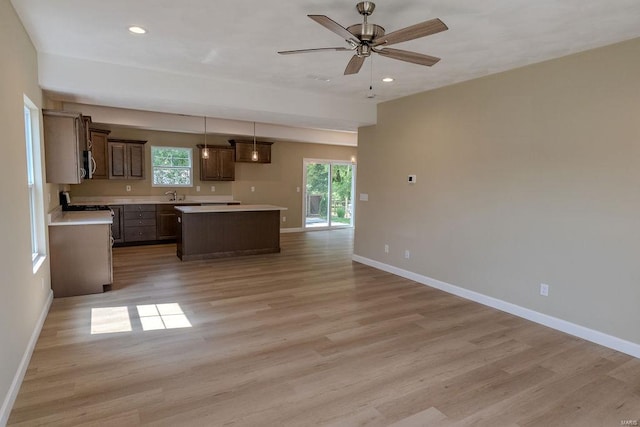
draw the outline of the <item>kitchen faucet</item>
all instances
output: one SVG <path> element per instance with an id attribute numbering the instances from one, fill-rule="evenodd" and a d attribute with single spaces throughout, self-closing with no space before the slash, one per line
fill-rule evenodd
<path id="1" fill-rule="evenodd" d="M 168 200 L 172 201 L 176 201 L 177 197 L 177 192 L 175 191 L 168 191 L 164 193 L 166 194 L 164 195 L 169 195 L 173 196 Z"/>

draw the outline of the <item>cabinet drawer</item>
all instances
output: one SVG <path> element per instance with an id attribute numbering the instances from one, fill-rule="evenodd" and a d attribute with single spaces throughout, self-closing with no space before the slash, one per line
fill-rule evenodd
<path id="1" fill-rule="evenodd" d="M 144 241 L 149 241 L 156 240 L 156 226 L 144 226 L 142 227 L 126 227 L 124 232 L 125 236 L 125 242 Z"/>
<path id="2" fill-rule="evenodd" d="M 152 219 L 127 219 L 125 223 L 125 227 L 134 227 L 151 226 L 155 226 L 156 222 L 155 217 Z"/>
<path id="3" fill-rule="evenodd" d="M 125 226 L 127 226 L 129 221 L 130 220 L 151 219 L 155 219 L 156 215 L 155 211 L 141 211 L 127 212 L 125 209 L 124 216 L 125 222 Z"/>
<path id="4" fill-rule="evenodd" d="M 155 204 L 127 204 L 129 205 L 124 205 L 124 212 L 131 212 L 150 211 L 155 212 L 156 208 Z"/>

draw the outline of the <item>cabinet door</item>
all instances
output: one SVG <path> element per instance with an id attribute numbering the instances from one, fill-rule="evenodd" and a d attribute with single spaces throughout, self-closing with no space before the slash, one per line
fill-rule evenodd
<path id="1" fill-rule="evenodd" d="M 144 179 L 144 145 L 138 144 L 128 144 L 127 148 L 128 160 L 128 177 L 131 179 Z"/>
<path id="2" fill-rule="evenodd" d="M 209 159 L 202 159 L 202 151 L 200 151 L 200 181 L 217 181 L 219 176 L 218 159 L 218 150 L 210 147 L 208 148 L 209 154 Z"/>
<path id="3" fill-rule="evenodd" d="M 126 144 L 122 143 L 109 142 L 108 145 L 109 169 L 109 179 L 127 179 L 127 174 L 126 168 L 127 160 L 127 153 Z"/>
<path id="4" fill-rule="evenodd" d="M 235 148 L 235 162 L 258 163 L 271 163 L 271 147 L 272 143 L 261 141 L 256 142 L 256 150 L 258 153 L 258 161 L 252 161 L 253 143 L 249 141 L 245 141 L 229 140 Z"/>
<path id="5" fill-rule="evenodd" d="M 123 205 L 112 205 L 110 207 L 114 213 L 112 227 L 111 226 L 112 232 L 112 236 L 114 240 L 114 243 L 120 243 L 124 242 L 123 227 Z"/>
<path id="6" fill-rule="evenodd" d="M 82 148 L 79 143 L 84 138 L 80 114 L 76 114 L 48 111 L 43 111 L 43 124 L 45 151 L 46 175 L 46 182 L 60 184 L 81 184 Z"/>
<path id="7" fill-rule="evenodd" d="M 156 205 L 156 210 L 157 240 L 163 240 L 174 239 L 176 238 L 177 218 L 177 213 L 174 208 L 174 205 Z"/>
<path id="8" fill-rule="evenodd" d="M 111 245 L 108 224 L 94 224 L 91 225 L 49 226 L 49 244 L 51 260 L 51 283 L 54 297 L 61 297 L 99 293 L 103 292 L 103 286 L 112 283 Z"/>
<path id="9" fill-rule="evenodd" d="M 92 179 L 109 179 L 108 168 L 108 156 L 107 141 L 108 131 L 103 132 L 92 130 L 89 133 L 92 155 L 95 162 L 95 169 Z"/>
<path id="10" fill-rule="evenodd" d="M 219 179 L 225 181 L 233 181 L 235 178 L 235 173 L 234 148 L 226 148 L 224 149 L 219 149 L 218 161 L 219 167 Z"/>

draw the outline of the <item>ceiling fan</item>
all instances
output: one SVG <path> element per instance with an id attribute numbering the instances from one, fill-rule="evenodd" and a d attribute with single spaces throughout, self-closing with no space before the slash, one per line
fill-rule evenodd
<path id="1" fill-rule="evenodd" d="M 356 51 L 344 71 L 344 75 L 355 74 L 359 72 L 365 60 L 373 52 L 386 57 L 420 65 L 431 66 L 437 63 L 440 58 L 409 51 L 390 48 L 386 46 L 423 37 L 449 29 L 441 20 L 436 18 L 385 34 L 385 30 L 382 26 L 368 22 L 368 18 L 373 12 L 375 8 L 375 3 L 368 1 L 363 1 L 356 4 L 356 9 L 363 17 L 363 24 L 355 24 L 345 28 L 325 15 L 307 15 L 313 20 L 333 32 L 344 38 L 350 47 L 334 47 L 283 51 L 277 52 L 282 55 L 326 51 Z"/>

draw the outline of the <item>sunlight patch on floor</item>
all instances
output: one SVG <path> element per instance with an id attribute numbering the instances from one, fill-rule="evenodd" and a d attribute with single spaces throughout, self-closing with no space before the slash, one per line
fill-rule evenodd
<path id="1" fill-rule="evenodd" d="M 137 308 L 141 323 L 144 331 L 166 329 L 186 328 L 192 326 L 178 303 L 170 303 L 166 304 L 160 304 L 138 305 Z"/>
<path id="2" fill-rule="evenodd" d="M 100 334 L 126 332 L 132 331 L 131 323 L 127 307 L 111 307 L 91 308 L 91 335 Z"/>
<path id="3" fill-rule="evenodd" d="M 188 328 L 193 327 L 178 303 L 166 303 L 164 304 L 156 304 L 136 305 L 137 312 L 143 331 L 162 330 L 169 329 Z M 132 323 L 129 314 L 129 309 L 126 305 L 119 307 L 104 307 L 91 309 L 91 335 L 102 334 L 129 332 L 133 331 Z"/>

